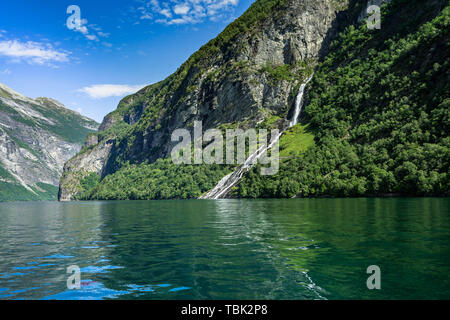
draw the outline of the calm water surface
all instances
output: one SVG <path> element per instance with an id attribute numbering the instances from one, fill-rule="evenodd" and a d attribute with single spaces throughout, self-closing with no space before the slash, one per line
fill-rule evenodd
<path id="1" fill-rule="evenodd" d="M 0 299 L 351 299 L 450 299 L 450 198 L 373 199 L 319 199 L 259 200 L 95 202 L 62 203 L 50 202 L 0 203 Z M 381 290 L 368 290 L 366 286 L 366 270 L 369 265 L 378 265 L 381 269 Z M 68 290 L 66 268 L 77 264 L 81 269 L 81 290 Z"/>

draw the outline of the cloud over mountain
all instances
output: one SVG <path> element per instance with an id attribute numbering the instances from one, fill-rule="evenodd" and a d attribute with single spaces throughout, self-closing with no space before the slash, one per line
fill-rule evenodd
<path id="1" fill-rule="evenodd" d="M 99 99 L 117 96 L 123 96 L 129 94 L 135 93 L 146 85 L 125 85 L 103 84 L 98 84 L 96 85 L 88 86 L 81 89 L 77 90 L 78 92 L 82 92 L 86 94 L 95 99 Z"/>
<path id="2" fill-rule="evenodd" d="M 187 0 L 183 1 L 177 0 L 172 0 L 167 2 L 163 2 L 158 0 L 151 0 L 143 3 L 143 5 L 137 9 L 141 12 L 140 19 L 153 20 L 156 22 L 169 25 L 190 24 L 200 23 L 207 19 L 216 20 L 221 17 L 225 18 L 239 2 L 239 0 Z"/>

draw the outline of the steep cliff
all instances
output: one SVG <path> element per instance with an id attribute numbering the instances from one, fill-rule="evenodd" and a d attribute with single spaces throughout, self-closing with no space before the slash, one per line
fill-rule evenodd
<path id="1" fill-rule="evenodd" d="M 90 138 L 90 146 L 67 163 L 60 187 L 61 200 L 82 199 L 135 199 L 190 198 L 201 196 L 235 168 L 231 166 L 174 166 L 168 157 L 174 145 L 170 140 L 171 133 L 178 128 L 192 129 L 194 121 L 202 121 L 204 131 L 210 128 L 285 128 L 292 115 L 294 102 L 299 86 L 316 70 L 314 78 L 308 87 L 301 122 L 283 135 L 280 141 L 281 158 L 280 173 L 272 177 L 262 177 L 255 173 L 258 168 L 245 175 L 243 182 L 231 190 L 231 196 L 248 197 L 275 197 L 378 194 L 383 193 L 442 194 L 448 184 L 448 146 L 448 134 L 441 130 L 446 126 L 448 88 L 445 84 L 448 77 L 448 60 L 442 52 L 448 32 L 448 9 L 446 1 L 394 1 L 382 7 L 383 20 L 381 29 L 369 30 L 364 20 L 367 16 L 367 1 L 259 0 L 252 5 L 247 12 L 187 60 L 173 75 L 122 100 L 116 110 L 105 117 L 98 134 Z M 416 150 L 430 160 L 429 165 L 419 173 L 413 171 L 425 162 L 408 156 Z M 404 141 L 403 135 L 412 130 L 421 131 L 420 135 L 412 135 L 414 141 Z M 402 134 L 390 123 L 389 117 L 395 117 Z M 431 98 L 421 91 L 424 86 L 433 89 Z M 409 116 L 401 115 L 397 106 L 401 106 Z M 424 63 L 409 63 L 419 56 Z M 407 126 L 419 118 L 414 130 Z M 381 5 L 389 0 L 368 2 Z M 429 124 L 435 124 L 437 132 L 428 128 Z M 402 78 L 413 72 L 414 79 Z"/>
<path id="2" fill-rule="evenodd" d="M 62 171 L 64 163 L 80 151 L 82 143 L 87 133 L 95 131 L 98 126 L 96 122 L 66 108 L 60 103 L 52 99 L 44 98 L 30 99 L 18 93 L 4 85 L 0 83 L 0 201 L 9 200 L 29 200 L 56 199 L 57 193 L 57 188 Z"/>
<path id="3" fill-rule="evenodd" d="M 294 98 L 293 94 L 301 83 L 310 75 L 317 60 L 324 55 L 331 40 L 339 32 L 340 21 L 346 21 L 359 10 L 348 11 L 348 1 L 278 0 L 258 0 L 245 13 L 230 25 L 216 38 L 212 40 L 189 58 L 175 73 L 164 80 L 123 99 L 115 111 L 105 117 L 98 135 L 98 143 L 68 162 L 61 184 L 61 200 L 69 200 L 82 190 L 81 185 L 82 178 L 95 171 L 102 179 L 127 164 L 151 163 L 160 158 L 167 158 L 175 144 L 170 139 L 171 133 L 178 128 L 192 128 L 194 121 L 202 121 L 204 130 L 211 128 L 238 127 L 245 128 L 255 127 L 269 119 L 276 125 L 282 124 L 292 106 Z M 79 166 L 83 161 L 90 162 L 98 160 L 99 153 L 104 157 L 96 168 Z M 106 140 L 111 142 L 106 152 L 105 146 Z"/>

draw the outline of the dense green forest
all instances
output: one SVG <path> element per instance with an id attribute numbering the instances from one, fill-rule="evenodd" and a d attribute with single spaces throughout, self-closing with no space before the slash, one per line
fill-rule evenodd
<path id="1" fill-rule="evenodd" d="M 151 164 L 131 165 L 126 166 L 114 174 L 106 176 L 100 184 L 98 180 L 98 176 L 95 173 L 88 176 L 82 181 L 84 192 L 76 197 L 79 199 L 86 200 L 93 200 L 97 199 L 106 200 L 127 200 L 150 199 L 182 199 L 197 198 L 207 191 L 213 188 L 220 179 L 231 171 L 228 166 L 218 165 L 176 165 L 172 163 L 171 159 L 160 159 Z"/>
<path id="2" fill-rule="evenodd" d="M 349 26 L 332 45 L 330 52 L 326 58 L 318 67 L 308 89 L 307 100 L 302 119 L 315 137 L 315 145 L 302 154 L 298 154 L 281 163 L 279 175 L 263 178 L 256 167 L 246 176 L 234 191 L 236 197 L 271 197 L 320 196 L 324 195 L 343 196 L 378 195 L 392 193 L 408 195 L 449 195 L 450 141 L 450 99 L 449 95 L 450 9 L 447 2 L 395 1 L 382 8 L 382 30 L 369 30 L 365 23 L 357 27 Z"/>

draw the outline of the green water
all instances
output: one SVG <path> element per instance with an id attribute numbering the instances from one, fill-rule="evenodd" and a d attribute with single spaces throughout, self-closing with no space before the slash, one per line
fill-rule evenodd
<path id="1" fill-rule="evenodd" d="M 368 199 L 318 199 L 262 200 L 93 202 L 66 203 L 42 202 L 0 204 L 0 299 L 417 299 L 450 299 L 450 198 L 373 198 Z M 68 290 L 66 267 L 77 264 L 81 269 L 81 290 Z M 378 265 L 381 270 L 381 290 L 369 290 L 366 285 L 368 265 Z"/>

